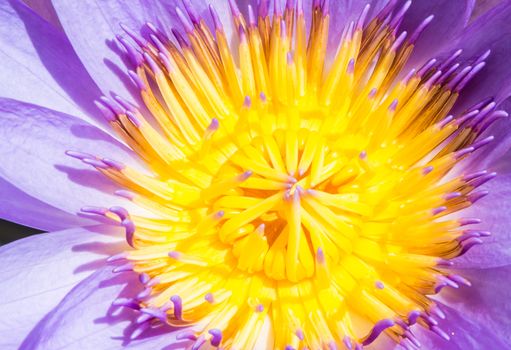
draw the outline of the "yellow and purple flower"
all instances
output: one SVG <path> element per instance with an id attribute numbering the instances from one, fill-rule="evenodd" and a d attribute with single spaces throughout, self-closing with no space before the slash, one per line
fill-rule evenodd
<path id="1" fill-rule="evenodd" d="M 1 290 L 0 348 L 30 349 L 326 349 L 511 349 L 511 304 L 508 300 L 511 242 L 508 231 L 511 185 L 506 157 L 510 142 L 505 104 L 511 92 L 511 24 L 511 1 L 501 1 L 482 15 L 473 16 L 476 6 L 471 0 L 275 1 L 147 1 L 93 0 L 37 2 L 48 21 L 17 0 L 0 3 L 2 44 L 0 154 L 1 218 L 53 232 L 23 239 L 0 248 Z"/>

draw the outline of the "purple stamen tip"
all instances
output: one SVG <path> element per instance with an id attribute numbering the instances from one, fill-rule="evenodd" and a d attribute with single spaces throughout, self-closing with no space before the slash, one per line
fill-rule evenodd
<path id="1" fill-rule="evenodd" d="M 470 186 L 471 185 L 474 187 L 478 187 L 482 185 L 491 180 L 497 176 L 497 174 L 496 172 L 492 172 L 492 173 L 485 175 L 482 176 L 470 182 Z"/>
<path id="2" fill-rule="evenodd" d="M 168 256 L 171 258 L 176 259 L 176 260 L 180 258 L 180 253 L 176 251 L 172 251 L 168 253 Z"/>
<path id="3" fill-rule="evenodd" d="M 487 171 L 485 170 L 477 172 L 470 174 L 468 174 L 463 176 L 463 180 L 466 182 L 473 180 L 479 177 L 483 176 L 487 174 Z"/>
<path id="4" fill-rule="evenodd" d="M 459 192 L 451 192 L 446 194 L 443 197 L 446 201 L 454 199 L 459 197 L 463 195 Z"/>
<path id="5" fill-rule="evenodd" d="M 336 350 L 338 349 L 337 345 L 334 341 L 330 341 L 332 342 L 329 342 L 328 347 L 329 350 Z"/>
<path id="6" fill-rule="evenodd" d="M 191 350 L 199 350 L 206 341 L 205 337 L 202 334 L 201 337 L 200 335 L 192 346 Z"/>
<path id="7" fill-rule="evenodd" d="M 217 219 L 221 219 L 225 214 L 226 213 L 222 210 L 219 211 L 215 213 L 215 218 Z"/>
<path id="8" fill-rule="evenodd" d="M 123 31 L 138 45 L 141 47 L 147 46 L 146 45 L 146 43 L 140 38 L 138 34 L 136 34 L 133 30 L 123 23 L 120 23 L 120 26 Z"/>
<path id="9" fill-rule="evenodd" d="M 408 34 L 406 31 L 403 31 L 396 39 L 392 46 L 390 50 L 394 51 L 394 52 L 398 50 L 401 45 L 405 40 Z"/>
<path id="10" fill-rule="evenodd" d="M 143 55 L 145 60 L 147 63 L 149 67 L 153 72 L 154 74 L 158 74 L 161 73 L 161 69 L 160 68 L 156 62 L 149 54 L 145 52 Z"/>
<path id="11" fill-rule="evenodd" d="M 115 103 L 107 97 L 105 96 L 101 96 L 99 99 L 103 104 L 112 110 L 115 114 L 120 115 L 118 114 L 123 114 L 124 111 Z"/>
<path id="12" fill-rule="evenodd" d="M 108 209 L 107 208 L 99 207 L 87 206 L 81 208 L 80 211 L 84 213 L 93 214 L 104 216 L 108 213 Z"/>
<path id="13" fill-rule="evenodd" d="M 214 304 L 214 297 L 212 293 L 207 293 L 204 298 L 207 302 L 212 304 L 213 302 Z"/>
<path id="14" fill-rule="evenodd" d="M 434 15 L 430 15 L 425 19 L 420 24 L 410 38 L 410 42 L 413 43 L 415 43 L 419 37 L 423 32 L 425 29 L 431 22 L 434 18 Z"/>
<path id="15" fill-rule="evenodd" d="M 116 190 L 114 193 L 114 194 L 127 199 L 129 200 L 133 200 L 135 198 L 135 194 L 132 192 L 126 190 L 120 189 L 122 190 Z"/>
<path id="16" fill-rule="evenodd" d="M 324 264 L 325 262 L 325 256 L 323 251 L 322 248 L 318 248 L 317 250 L 316 259 L 319 264 Z"/>
<path id="17" fill-rule="evenodd" d="M 108 263 L 115 262 L 126 259 L 128 255 L 126 252 L 121 252 L 121 253 L 113 255 L 106 259 L 106 260 Z"/>
<path id="18" fill-rule="evenodd" d="M 136 73 L 136 72 L 130 70 L 128 73 L 130 77 L 137 87 L 139 89 L 143 91 L 147 91 L 147 87 L 141 78 Z"/>
<path id="19" fill-rule="evenodd" d="M 121 171 L 125 169 L 126 167 L 126 165 L 122 163 L 111 159 L 105 158 L 104 159 L 103 157 L 102 162 L 115 169 L 119 171 Z"/>
<path id="20" fill-rule="evenodd" d="M 104 118 L 109 122 L 112 122 L 117 120 L 117 116 L 116 113 L 113 112 L 112 109 L 106 106 L 105 105 L 103 101 L 99 102 L 100 101 L 94 101 L 95 106 L 99 109 Z"/>
<path id="21" fill-rule="evenodd" d="M 170 298 L 170 300 L 174 306 L 174 315 L 176 319 L 181 320 L 182 318 L 182 300 L 180 296 L 176 295 L 175 295 Z"/>
<path id="22" fill-rule="evenodd" d="M 294 63 L 294 59 L 293 54 L 290 50 L 287 54 L 287 63 L 288 65 L 292 65 Z"/>
<path id="23" fill-rule="evenodd" d="M 100 160 L 96 159 L 90 159 L 86 158 L 82 160 L 83 162 L 84 163 L 100 169 L 105 169 L 105 170 L 109 168 L 109 166 Z"/>
<path id="24" fill-rule="evenodd" d="M 358 19 L 356 28 L 357 30 L 361 30 L 364 27 L 367 16 L 371 7 L 371 5 L 370 4 L 366 4 L 361 14 Z"/>
<path id="25" fill-rule="evenodd" d="M 447 211 L 447 207 L 446 206 L 443 206 L 435 208 L 432 210 L 432 215 L 435 216 L 445 211 L 446 209 Z"/>
<path id="26" fill-rule="evenodd" d="M 483 190 L 484 191 L 480 191 L 474 192 L 468 195 L 468 199 L 472 204 L 483 198 L 489 194 L 489 191 Z"/>
<path id="27" fill-rule="evenodd" d="M 248 13 L 249 23 L 251 27 L 257 27 L 257 22 L 255 14 L 253 7 L 249 4 L 248 7 Z"/>
<path id="28" fill-rule="evenodd" d="M 476 218 L 462 218 L 458 220 L 460 226 L 464 226 L 468 225 L 477 224 L 481 223 L 481 220 Z"/>
<path id="29" fill-rule="evenodd" d="M 450 339 L 449 335 L 437 326 L 432 326 L 431 329 L 434 333 L 438 335 L 442 338 L 447 341 L 451 340 Z"/>
<path id="30" fill-rule="evenodd" d="M 362 344 L 365 346 L 371 344 L 384 330 L 395 325 L 394 321 L 390 319 L 384 319 L 378 322 L 377 322 L 370 333 L 365 339 Z"/>
<path id="31" fill-rule="evenodd" d="M 376 281 L 375 284 L 375 286 L 376 288 L 381 290 L 385 288 L 385 287 L 384 283 L 380 281 Z"/>
<path id="32" fill-rule="evenodd" d="M 482 244 L 484 242 L 479 238 L 471 238 L 462 242 L 462 248 L 460 254 L 460 256 L 463 255 L 469 251 L 474 246 Z"/>
<path id="33" fill-rule="evenodd" d="M 298 338 L 299 340 L 303 341 L 305 337 L 304 338 L 304 334 L 302 330 L 301 329 L 297 329 L 295 332 L 295 334 Z"/>
<path id="34" fill-rule="evenodd" d="M 443 267 L 449 267 L 453 266 L 453 262 L 452 261 L 440 258 L 437 261 L 437 265 Z"/>
<path id="35" fill-rule="evenodd" d="M 253 172 L 250 170 L 248 170 L 246 171 L 240 175 L 239 176 L 239 180 L 241 181 L 245 181 L 250 177 L 252 176 Z"/>
<path id="36" fill-rule="evenodd" d="M 139 310 L 140 308 L 140 304 L 139 306 L 138 302 L 133 299 L 129 298 L 116 298 L 112 303 L 113 306 L 119 306 L 128 307 L 132 309 Z"/>
<path id="37" fill-rule="evenodd" d="M 376 89 L 378 88 L 372 88 L 369 93 L 368 96 L 370 98 L 374 98 L 374 97 L 376 94 L 378 90 Z"/>
<path id="38" fill-rule="evenodd" d="M 459 284 L 464 285 L 468 287 L 471 287 L 471 282 L 463 277 L 458 275 L 450 275 L 447 277 Z"/>
<path id="39" fill-rule="evenodd" d="M 223 31 L 223 27 L 220 19 L 217 12 L 216 11 L 212 5 L 209 5 L 209 8 L 211 16 L 212 17 L 215 30 L 219 31 Z"/>
<path id="40" fill-rule="evenodd" d="M 146 273 L 142 273 L 139 275 L 139 279 L 140 283 L 145 284 L 150 280 L 150 276 Z"/>
<path id="41" fill-rule="evenodd" d="M 74 151 L 68 150 L 69 151 L 65 151 L 65 154 L 73 158 L 79 159 L 80 160 L 89 159 L 93 159 L 96 157 L 92 155 L 87 153 Z"/>
<path id="42" fill-rule="evenodd" d="M 243 106 L 246 108 L 250 108 L 251 106 L 251 100 L 250 96 L 245 96 L 244 99 Z"/>
<path id="43" fill-rule="evenodd" d="M 114 206 L 110 208 L 109 207 L 109 211 L 115 214 L 122 220 L 129 218 L 129 213 L 125 208 L 118 206 Z"/>
<path id="44" fill-rule="evenodd" d="M 398 104 L 398 99 L 394 99 L 389 107 L 389 111 L 393 112 L 396 111 Z"/>
<path id="45" fill-rule="evenodd" d="M 126 234 L 126 240 L 128 244 L 132 247 L 134 247 L 134 234 L 136 230 L 136 229 L 135 225 L 133 221 L 129 219 L 124 219 L 121 224 L 125 228 Z"/>
<path id="46" fill-rule="evenodd" d="M 136 299 L 139 300 L 143 300 L 150 296 L 152 292 L 152 288 L 148 287 L 145 287 L 141 292 L 136 295 Z"/>
<path id="47" fill-rule="evenodd" d="M 350 337 L 346 336 L 343 338 L 343 342 L 346 347 L 348 350 L 352 350 L 352 341 Z"/>
<path id="48" fill-rule="evenodd" d="M 199 23 L 199 18 L 200 18 L 195 11 L 190 1 L 188 0 L 182 0 L 184 6 L 186 11 L 192 22 L 192 23 L 197 24 Z"/>
<path id="49" fill-rule="evenodd" d="M 141 53 L 122 37 L 117 35 L 117 39 L 124 49 L 127 55 L 134 65 L 138 67 L 142 65 L 143 61 L 143 57 Z"/>
<path id="50" fill-rule="evenodd" d="M 469 147 L 462 149 L 458 151 L 454 152 L 454 157 L 457 159 L 459 159 L 473 152 L 476 149 L 473 147 Z"/>
<path id="51" fill-rule="evenodd" d="M 408 323 L 412 325 L 416 323 L 418 319 L 421 315 L 421 312 L 417 310 L 412 310 L 408 315 Z"/>
<path id="52" fill-rule="evenodd" d="M 114 268 L 112 271 L 114 273 L 128 272 L 133 271 L 133 266 L 131 263 L 127 263 Z"/>
<path id="53" fill-rule="evenodd" d="M 264 18 L 265 18 L 268 16 L 269 10 L 269 4 L 268 0 L 260 0 L 258 9 L 258 13 L 259 17 Z"/>
<path id="54" fill-rule="evenodd" d="M 434 169 L 433 166 L 428 166 L 422 169 L 422 174 L 425 175 L 429 174 Z"/>
<path id="55" fill-rule="evenodd" d="M 219 127 L 219 122 L 217 118 L 213 118 L 211 121 L 210 125 L 208 126 L 208 130 L 212 131 L 216 131 Z"/>
<path id="56" fill-rule="evenodd" d="M 365 150 L 361 152 L 360 151 L 359 158 L 363 160 L 367 158 L 367 153 Z"/>
<path id="57" fill-rule="evenodd" d="M 138 327 L 130 334 L 129 339 L 132 340 L 136 339 L 139 336 L 150 327 L 150 323 L 149 322 L 145 322 L 139 325 L 141 326 Z"/>
<path id="58" fill-rule="evenodd" d="M 241 13 L 235 0 L 228 0 L 229 6 L 231 10 L 233 17 L 241 17 Z"/>
<path id="59" fill-rule="evenodd" d="M 212 329 L 207 332 L 212 335 L 211 341 L 211 345 L 214 346 L 218 347 L 220 344 L 222 340 L 222 334 L 221 330 L 217 329 Z"/>
<path id="60" fill-rule="evenodd" d="M 173 28 L 171 30 L 179 45 L 182 49 L 188 48 L 189 46 L 188 42 L 186 40 L 177 29 Z M 167 70 L 172 71 L 171 66 L 170 68 L 170 63 L 165 55 L 163 55 L 164 58 L 167 63 L 168 61 L 168 64 L 166 66 Z"/>
<path id="61" fill-rule="evenodd" d="M 142 125 L 141 121 L 130 111 L 126 111 L 126 115 L 130 121 L 135 127 L 140 128 Z"/>
<path id="62" fill-rule="evenodd" d="M 176 334 L 176 339 L 181 340 L 189 340 L 193 341 L 197 340 L 197 337 L 193 331 L 189 330 L 184 330 L 186 331 L 183 331 L 177 335 Z"/>
<path id="63" fill-rule="evenodd" d="M 489 136 L 473 144 L 472 147 L 477 150 L 478 149 L 492 142 L 495 138 L 494 136 Z"/>
<path id="64" fill-rule="evenodd" d="M 179 7 L 176 7 L 175 10 L 179 20 L 187 33 L 192 33 L 193 31 L 193 27 L 189 20 L 188 19 Z"/>
<path id="65" fill-rule="evenodd" d="M 266 102 L 267 100 L 266 94 L 263 92 L 262 91 L 259 95 L 260 99 L 262 102 Z"/>
<path id="66" fill-rule="evenodd" d="M 347 68 L 347 74 L 353 74 L 355 66 L 355 60 L 353 57 L 349 62 Z"/>
<path id="67" fill-rule="evenodd" d="M 259 313 L 264 311 L 264 305 L 260 304 L 258 304 L 255 309 L 257 313 L 258 311 Z"/>

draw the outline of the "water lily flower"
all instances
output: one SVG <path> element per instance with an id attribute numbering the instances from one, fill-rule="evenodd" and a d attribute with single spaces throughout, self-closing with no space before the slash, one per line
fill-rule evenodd
<path id="1" fill-rule="evenodd" d="M 49 232 L 0 246 L 0 348 L 5 349 L 345 349 L 443 349 L 511 349 L 510 254 L 509 220 L 511 177 L 506 155 L 511 141 L 505 108 L 511 89 L 511 1 L 501 1 L 485 12 L 469 0 L 276 1 L 172 0 L 39 1 L 36 6 L 45 19 L 18 0 L 0 2 L 1 63 L 0 68 L 0 217 Z"/>

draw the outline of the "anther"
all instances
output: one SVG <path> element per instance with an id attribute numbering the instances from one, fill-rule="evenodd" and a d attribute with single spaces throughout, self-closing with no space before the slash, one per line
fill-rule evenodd
<path id="1" fill-rule="evenodd" d="M 180 296 L 176 295 L 175 295 L 170 298 L 170 300 L 174 306 L 174 317 L 178 320 L 182 320 L 182 300 Z"/>
<path id="2" fill-rule="evenodd" d="M 217 329 L 212 329 L 207 332 L 212 335 L 211 341 L 211 345 L 214 346 L 218 347 L 220 344 L 222 340 L 222 334 L 221 330 Z"/>

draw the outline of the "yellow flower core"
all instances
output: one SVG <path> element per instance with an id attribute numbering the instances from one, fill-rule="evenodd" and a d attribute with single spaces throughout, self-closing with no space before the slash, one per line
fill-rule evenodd
<path id="1" fill-rule="evenodd" d="M 335 52 L 328 55 L 329 15 L 326 2 L 313 1 L 312 22 L 307 24 L 301 5 L 276 8 L 271 17 L 263 7 L 256 19 L 251 8 L 246 20 L 232 3 L 235 40 L 228 38 L 213 10 L 214 30 L 188 8 L 191 22 L 177 9 L 187 31 L 187 40 L 174 31 L 178 45 L 152 27 L 151 41 L 145 42 L 131 33 L 120 40 L 137 65 L 130 75 L 139 86 L 145 109 L 140 110 L 118 98 L 121 107 L 106 101 L 103 109 L 120 136 L 146 162 L 150 175 L 105 158 L 84 159 L 133 194 L 118 192 L 155 214 L 152 218 L 130 215 L 118 207 L 104 213 L 123 222 L 132 248 L 123 255 L 129 264 L 116 270 L 132 269 L 140 274 L 146 289 L 134 299 L 143 313 L 138 322 L 160 320 L 176 326 L 195 325 L 183 337 L 195 340 L 195 349 L 205 342 L 226 349 L 251 349 L 263 336 L 263 325 L 269 324 L 272 331 L 267 348 L 354 349 L 370 343 L 382 332 L 402 345 L 415 341 L 407 326 L 416 323 L 447 338 L 435 325 L 434 317 L 442 315 L 429 297 L 444 287 L 469 283 L 448 270 L 449 261 L 480 241 L 460 239 L 469 232 L 462 227 L 476 221 L 449 215 L 467 207 L 483 194 L 472 190 L 494 175 L 482 172 L 470 175 L 450 171 L 464 158 L 489 140 L 477 141 L 484 112 L 493 112 L 494 103 L 481 104 L 457 117 L 447 117 L 463 85 L 485 64 L 479 59 L 464 68 L 454 62 L 459 52 L 443 62 L 432 61 L 405 76 L 401 71 L 413 49 L 416 37 L 397 30 L 407 6 L 395 9 L 391 4 L 365 25 L 367 7 L 358 20 L 347 24 Z M 431 21 L 428 17 L 418 31 Z"/>

